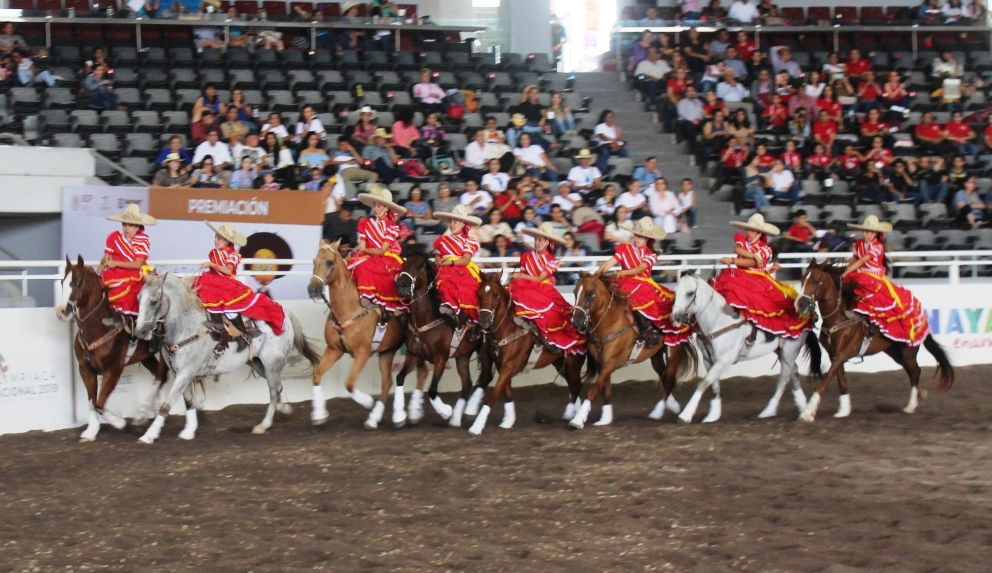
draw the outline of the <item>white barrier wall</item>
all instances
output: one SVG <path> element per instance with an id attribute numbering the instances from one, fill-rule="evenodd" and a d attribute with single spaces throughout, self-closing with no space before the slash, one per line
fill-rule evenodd
<path id="1" fill-rule="evenodd" d="M 0 309 L 0 320 L 4 334 L 0 341 L 0 353 L 5 359 L 0 371 L 0 434 L 40 429 L 49 430 L 73 427 L 81 424 L 86 414 L 85 392 L 70 360 L 70 326 L 58 321 L 51 309 Z M 932 330 L 955 366 L 992 363 L 992 304 L 985 302 L 990 285 L 969 284 L 956 287 L 944 285 L 919 285 L 912 288 L 927 309 Z M 265 381 L 251 377 L 247 367 L 233 373 L 207 379 L 205 407 L 213 410 L 237 403 L 267 403 L 268 397 Z M 139 366 L 130 366 L 107 404 L 111 411 L 127 416 L 134 415 L 141 400 L 151 388 L 151 376 Z M 291 301 L 284 304 L 299 320 L 318 350 L 322 350 L 325 310 L 322 304 L 309 301 Z M 287 369 L 284 384 L 286 399 L 294 403 L 310 399 L 310 367 L 298 357 Z M 344 397 L 344 380 L 351 363 L 350 357 L 344 357 L 322 380 L 327 397 Z M 775 360 L 773 355 L 734 366 L 729 375 L 755 377 L 772 376 Z M 898 366 L 885 355 L 869 357 L 861 364 L 847 364 L 848 371 L 867 372 L 897 370 Z M 643 363 L 626 368 L 613 377 L 615 381 L 652 379 L 655 375 L 649 366 Z M 371 360 L 357 383 L 366 392 L 377 394 L 379 390 L 378 366 Z M 546 383 L 555 376 L 549 369 L 521 375 L 513 383 L 518 386 Z M 451 391 L 460 388 L 457 376 L 450 367 L 441 382 L 442 391 Z M 935 362 L 928 352 L 920 350 L 920 363 L 925 366 L 924 379 L 928 383 Z M 408 392 L 413 386 L 416 378 L 413 373 L 406 382 Z M 393 372 L 398 370 L 402 362 L 402 355 L 397 355 Z M 892 379 L 903 384 L 903 375 L 895 374 Z M 563 380 L 555 380 L 556 385 L 564 387 Z M 765 382 L 771 388 L 770 377 Z"/>

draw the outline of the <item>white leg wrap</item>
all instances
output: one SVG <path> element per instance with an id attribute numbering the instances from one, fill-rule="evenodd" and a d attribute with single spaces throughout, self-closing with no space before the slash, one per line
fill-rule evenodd
<path id="1" fill-rule="evenodd" d="M 313 425 L 320 425 L 326 422 L 329 417 L 328 411 L 326 407 L 326 400 L 320 385 L 312 386 L 312 402 L 311 421 Z"/>
<path id="2" fill-rule="evenodd" d="M 690 399 L 685 406 L 679 416 L 678 419 L 680 423 L 691 423 L 697 409 L 703 393 L 699 390 L 695 390 Z"/>
<path id="3" fill-rule="evenodd" d="M 372 397 L 368 394 L 356 388 L 351 391 L 351 395 L 352 399 L 364 408 L 369 409 L 373 407 L 374 401 Z"/>
<path id="4" fill-rule="evenodd" d="M 393 402 L 392 423 L 397 427 L 402 427 L 406 422 L 408 416 L 406 410 L 404 387 L 397 386 L 394 391 Z"/>
<path id="5" fill-rule="evenodd" d="M 452 427 L 461 427 L 463 414 L 464 412 L 466 402 L 464 398 L 458 398 L 454 406 L 452 415 L 449 424 Z"/>
<path id="6" fill-rule="evenodd" d="M 160 435 L 161 430 L 164 425 L 165 417 L 161 415 L 157 415 L 144 434 L 139 439 L 140 442 L 147 444 L 152 444 Z"/>
<path id="7" fill-rule="evenodd" d="M 409 422 L 413 424 L 419 423 L 423 418 L 424 414 L 423 407 L 423 391 L 419 389 L 414 389 L 411 394 L 409 402 L 408 411 Z"/>
<path id="8" fill-rule="evenodd" d="M 793 389 L 793 398 L 798 410 L 803 411 L 807 404 L 807 399 L 805 393 L 800 389 Z"/>
<path id="9" fill-rule="evenodd" d="M 385 407 L 381 401 L 375 401 L 367 419 L 364 424 L 365 429 L 377 429 L 383 415 Z"/>
<path id="10" fill-rule="evenodd" d="M 94 408 L 91 406 L 90 408 L 87 425 L 85 429 L 81 434 L 79 440 L 82 442 L 91 442 L 95 440 L 99 432 L 101 423 L 99 416 Z"/>
<path id="11" fill-rule="evenodd" d="M 499 427 L 503 429 L 511 429 L 515 423 L 516 419 L 515 404 L 514 402 L 506 402 L 504 405 L 504 415 Z"/>
<path id="12" fill-rule="evenodd" d="M 575 415 L 578 405 L 582 401 L 578 399 L 574 402 L 570 402 L 567 404 L 563 414 L 562 419 L 567 421 L 572 419 Z"/>
<path id="13" fill-rule="evenodd" d="M 665 401 L 658 401 L 648 416 L 651 419 L 660 421 L 662 419 L 665 412 Z"/>
<path id="14" fill-rule="evenodd" d="M 466 402 L 465 414 L 471 416 L 477 415 L 484 395 L 484 391 L 481 387 L 477 387 L 473 391 L 467 403 Z"/>
<path id="15" fill-rule="evenodd" d="M 676 414 L 680 412 L 682 408 L 680 404 L 674 396 L 674 394 L 669 394 L 665 402 L 667 408 L 672 412 Z"/>
<path id="16" fill-rule="evenodd" d="M 778 402 L 772 399 L 758 415 L 759 419 L 769 418 L 777 416 L 777 410 Z"/>
<path id="17" fill-rule="evenodd" d="M 483 405 L 479 411 L 472 425 L 468 431 L 471 435 L 479 436 L 482 433 L 486 424 L 490 411 L 490 407 L 487 405 Z"/>
<path id="18" fill-rule="evenodd" d="M 593 424 L 596 426 L 605 426 L 611 424 L 613 421 L 613 406 L 610 404 L 605 404 L 602 406 L 600 419 Z"/>
<path id="19" fill-rule="evenodd" d="M 587 419 L 592 405 L 590 400 L 586 400 L 581 403 L 578 409 L 575 416 L 568 424 L 574 428 L 579 429 L 583 429 Z"/>
<path id="20" fill-rule="evenodd" d="M 809 399 L 806 407 L 800 415 L 798 420 L 805 422 L 814 422 L 820 399 L 820 395 L 818 392 L 814 392 Z"/>
<path id="21" fill-rule="evenodd" d="M 103 413 L 103 418 L 105 422 L 109 424 L 114 428 L 118 430 L 123 430 L 126 426 L 126 420 L 123 418 L 105 409 Z"/>
<path id="22" fill-rule="evenodd" d="M 838 409 L 833 417 L 837 418 L 841 418 L 848 417 L 851 412 L 851 405 L 850 394 L 843 394 L 839 396 L 838 403 Z"/>
<path id="23" fill-rule="evenodd" d="M 191 440 L 195 438 L 195 434 L 198 427 L 197 409 L 191 408 L 186 411 L 185 418 L 186 416 L 186 422 L 185 426 L 178 436 L 180 439 L 187 440 Z"/>
<path id="24" fill-rule="evenodd" d="M 710 423 L 718 421 L 722 415 L 722 402 L 721 398 L 711 398 L 709 410 L 706 417 L 701 421 L 704 423 Z"/>
<path id="25" fill-rule="evenodd" d="M 442 419 L 446 420 L 450 419 L 453 411 L 451 406 L 447 405 L 439 396 L 437 396 L 429 400 L 431 405 L 435 411 Z"/>
<path id="26" fill-rule="evenodd" d="M 911 386 L 910 391 L 910 396 L 907 405 L 903 410 L 905 413 L 910 414 L 915 413 L 919 403 L 919 398 L 917 388 Z"/>

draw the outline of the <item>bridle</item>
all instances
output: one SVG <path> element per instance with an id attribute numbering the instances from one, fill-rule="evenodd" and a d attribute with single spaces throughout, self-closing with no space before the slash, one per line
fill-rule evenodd
<path id="1" fill-rule="evenodd" d="M 597 331 L 600 325 L 605 319 L 615 300 L 616 289 L 607 289 L 610 293 L 610 298 L 604 309 L 600 313 L 599 319 L 595 324 L 591 324 L 591 318 L 590 311 L 583 306 L 584 302 L 590 300 L 594 293 L 590 292 L 584 293 L 581 301 L 576 299 L 576 303 L 573 307 L 573 327 L 575 322 L 575 316 L 576 311 L 580 312 L 585 317 L 585 321 L 586 328 L 577 330 L 595 342 L 598 346 L 603 347 L 607 343 L 611 341 L 621 334 L 632 328 L 632 324 L 628 324 L 609 334 L 601 339 L 596 337 L 591 334 Z"/>
<path id="2" fill-rule="evenodd" d="M 822 278 L 813 281 L 811 277 L 804 281 L 803 291 L 797 299 L 797 302 L 804 300 L 811 301 L 813 308 L 816 309 L 820 289 L 824 281 Z M 837 300 L 834 309 L 830 312 L 821 316 L 824 321 L 842 310 L 843 306 L 842 293 L 840 287 L 837 290 Z M 811 282 L 813 283 L 813 292 L 808 295 L 805 291 L 805 285 Z"/>
<path id="3" fill-rule="evenodd" d="M 506 319 L 508 313 L 504 312 L 499 321 L 494 323 L 493 319 L 495 316 L 495 303 L 493 309 L 485 308 L 480 304 L 479 312 L 480 318 L 480 329 L 481 327 L 481 318 L 484 313 L 490 316 L 490 326 L 488 329 L 482 328 L 483 332 L 490 334 L 495 334 Z M 503 287 L 500 285 L 493 286 L 488 284 L 485 286 L 491 288 L 495 291 Z M 497 300 L 502 296 L 498 292 L 494 292 L 494 296 Z"/>

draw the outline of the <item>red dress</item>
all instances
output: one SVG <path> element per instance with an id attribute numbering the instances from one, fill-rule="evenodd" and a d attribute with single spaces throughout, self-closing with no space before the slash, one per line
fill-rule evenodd
<path id="1" fill-rule="evenodd" d="M 872 324 L 876 325 L 887 338 L 914 346 L 919 345 L 929 334 L 927 319 L 920 302 L 906 289 L 891 282 L 884 264 L 884 244 L 877 239 L 870 243 L 862 239 L 854 243 L 854 259 L 868 257 L 868 261 L 853 272 L 844 277 L 844 283 L 852 287 L 855 295 L 855 304 L 852 310 L 866 316 Z"/>
<path id="2" fill-rule="evenodd" d="M 560 264 L 550 252 L 538 253 L 534 251 L 528 251 L 520 255 L 520 272 L 535 277 L 547 272 L 549 278 L 539 283 L 531 280 L 519 279 L 510 282 L 509 289 L 511 298 L 514 303 L 516 316 L 531 320 L 540 331 L 547 342 L 572 354 L 583 354 L 585 350 L 585 341 L 573 327 L 571 321 L 572 308 L 555 287 L 554 275 Z"/>
<path id="3" fill-rule="evenodd" d="M 398 240 L 401 231 L 399 225 L 392 219 L 391 215 L 386 218 L 367 217 L 359 221 L 357 228 L 359 241 L 363 240 L 367 249 L 378 249 L 388 245 L 386 253 L 382 255 L 372 255 L 355 252 L 348 258 L 347 265 L 357 284 L 360 297 L 367 298 L 389 311 L 406 311 L 396 290 L 395 279 L 402 266 L 401 250 Z"/>
<path id="4" fill-rule="evenodd" d="M 800 319 L 796 312 L 794 302 L 797 295 L 794 289 L 775 280 L 766 270 L 773 253 L 771 247 L 763 240 L 748 242 L 742 234 L 736 234 L 734 246 L 743 248 L 756 256 L 754 268 L 736 267 L 723 270 L 713 281 L 713 286 L 742 317 L 761 329 L 776 335 L 791 338 L 795 338 L 813 327 L 808 319 Z"/>
<path id="5" fill-rule="evenodd" d="M 208 313 L 236 313 L 255 320 L 266 322 L 277 336 L 283 332 L 285 315 L 283 308 L 264 294 L 255 292 L 249 287 L 232 276 L 210 269 L 196 278 L 193 287 Z M 212 249 L 208 257 L 210 262 L 234 272 L 241 263 L 242 256 L 230 245 L 223 249 Z"/>
<path id="6" fill-rule="evenodd" d="M 457 312 L 463 312 L 474 321 L 478 321 L 478 286 L 480 282 L 480 272 L 477 266 L 470 262 L 468 266 L 442 266 L 438 268 L 436 283 L 442 306 L 446 306 Z M 437 255 L 442 261 L 459 259 L 465 255 L 473 256 L 481 246 L 465 232 L 458 235 L 443 235 L 434 242 L 433 246 Z"/>
<path id="7" fill-rule="evenodd" d="M 146 274 L 151 271 L 151 267 L 144 266 L 140 269 L 113 268 L 104 270 L 101 276 L 111 307 L 118 313 L 134 315 L 138 315 L 138 295 L 145 281 Z M 147 259 L 150 249 L 150 240 L 147 234 L 139 230 L 130 241 L 122 231 L 116 231 L 107 236 L 104 254 L 112 260 L 122 262 L 133 262 L 139 259 Z"/>
<path id="8" fill-rule="evenodd" d="M 614 255 L 623 270 L 630 270 L 644 263 L 648 264 L 647 269 L 636 275 L 619 277 L 616 286 L 626 293 L 632 310 L 636 311 L 651 321 L 664 335 L 664 343 L 669 346 L 677 346 L 692 337 L 692 331 L 688 325 L 676 326 L 671 323 L 670 318 L 675 296 L 673 291 L 655 282 L 651 276 L 651 269 L 657 262 L 657 254 L 646 246 L 639 248 L 631 244 L 621 244 L 616 247 Z"/>

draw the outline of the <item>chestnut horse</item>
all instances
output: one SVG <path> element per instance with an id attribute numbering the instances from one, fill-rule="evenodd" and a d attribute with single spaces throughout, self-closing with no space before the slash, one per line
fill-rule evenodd
<path id="1" fill-rule="evenodd" d="M 148 341 L 138 341 L 128 356 L 131 337 L 119 327 L 105 326 L 101 321 L 114 315 L 99 275 L 78 256 L 75 266 L 66 256 L 66 268 L 55 308 L 58 319 L 75 323 L 77 332 L 73 340 L 73 348 L 80 376 L 87 391 L 90 409 L 87 427 L 80 436 L 80 442 L 95 441 L 103 420 L 120 430 L 127 424 L 124 418 L 104 409 L 108 398 L 115 388 L 125 366 L 140 362 L 154 377 L 157 384 L 142 406 L 140 415 L 150 418 L 154 415 L 154 401 L 161 386 L 167 379 L 167 365 L 156 356 Z M 98 388 L 98 376 L 102 382 Z"/>
<path id="2" fill-rule="evenodd" d="M 846 361 L 860 354 L 864 356 L 884 352 L 905 370 L 910 379 L 911 389 L 908 403 L 903 412 L 914 413 L 920 400 L 925 397 L 925 392 L 919 388 L 920 368 L 917 361 L 919 346 L 913 346 L 887 338 L 865 318 L 847 309 L 851 306 L 853 294 L 842 288 L 840 277 L 846 266 L 811 261 L 802 278 L 802 292 L 795 302 L 799 313 L 815 312 L 817 306 L 823 320 L 819 340 L 830 356 L 831 366 L 817 385 L 800 417 L 800 421 L 813 422 L 822 394 L 830 380 L 836 375 L 840 394 L 838 410 L 833 417 L 847 417 L 851 411 L 850 399 L 844 367 Z M 944 392 L 952 386 L 954 378 L 953 369 L 945 352 L 932 335 L 928 335 L 922 344 L 937 359 L 939 380 L 938 392 Z M 862 348 L 868 335 L 872 336 L 866 348 Z"/>
<path id="3" fill-rule="evenodd" d="M 434 370 L 428 396 L 432 405 L 441 417 L 448 420 L 451 427 L 460 427 L 465 407 L 472 385 L 470 369 L 471 355 L 478 351 L 480 355 L 481 368 L 479 386 L 486 387 L 492 379 L 492 359 L 480 333 L 465 332 L 455 349 L 451 348 L 455 327 L 439 313 L 440 301 L 435 287 L 436 273 L 432 260 L 423 253 L 412 253 L 407 255 L 397 281 L 397 291 L 410 307 L 410 315 L 406 338 L 406 360 L 396 378 L 397 392 L 402 392 L 406 375 L 416 363 L 429 362 Z M 455 360 L 456 368 L 462 383 L 462 391 L 453 408 L 442 401 L 436 392 L 449 357 Z M 418 390 L 410 400 L 410 416 L 412 422 L 418 412 L 422 418 L 422 405 L 414 407 L 422 402 L 422 392 L 418 386 Z"/>
<path id="4" fill-rule="evenodd" d="M 543 343 L 537 333 L 515 324 L 513 304 L 508 291 L 502 284 L 499 273 L 483 273 L 479 293 L 480 325 L 484 331 L 493 352 L 493 359 L 499 373 L 495 387 L 490 391 L 469 432 L 474 435 L 481 434 L 497 397 L 504 397 L 504 415 L 500 428 L 511 429 L 516 419 L 511 387 L 512 378 L 524 370 L 530 361 L 532 352 L 539 352 L 532 367 L 536 369 L 551 365 L 564 377 L 569 388 L 569 401 L 563 418 L 569 419 L 573 416 L 582 386 L 581 369 L 586 357 L 582 354 L 573 354 L 551 349 Z M 474 415 L 484 388 L 480 381 L 466 407 L 466 414 Z M 595 372 L 587 372 L 587 378 L 592 376 Z"/>
<path id="5" fill-rule="evenodd" d="M 613 420 L 611 374 L 626 365 L 649 359 L 661 382 L 661 396 L 648 417 L 660 421 L 666 408 L 678 415 L 681 407 L 672 395 L 678 380 L 683 375 L 695 376 L 697 358 L 694 347 L 688 341 L 677 346 L 666 346 L 662 340 L 653 346 L 646 345 L 633 357 L 638 334 L 633 314 L 626 297 L 610 279 L 595 274 L 581 273 L 575 288 L 576 301 L 573 310 L 573 324 L 578 331 L 586 335 L 589 359 L 597 364 L 599 372 L 594 384 L 588 391 L 587 397 L 569 423 L 574 428 L 583 429 L 593 401 L 601 391 L 604 405 L 600 420 L 593 425 L 609 425 Z"/>
<path id="6" fill-rule="evenodd" d="M 313 392 L 312 423 L 316 425 L 324 423 L 328 417 L 326 402 L 321 389 L 321 377 L 347 352 L 354 360 L 346 381 L 346 388 L 355 401 L 370 411 L 364 427 L 376 430 L 382 417 L 392 384 L 392 369 L 393 357 L 405 341 L 405 325 L 397 316 L 390 316 L 378 347 L 373 349 L 374 338 L 380 316 L 379 312 L 362 306 L 356 284 L 339 251 L 340 240 L 330 243 L 322 239 L 313 264 L 313 274 L 308 286 L 308 295 L 314 299 L 321 298 L 329 308 L 324 333 L 327 346 L 312 376 Z M 378 401 L 355 387 L 358 376 L 372 355 L 377 352 L 381 378 L 381 393 Z M 392 422 L 398 426 L 403 425 L 407 418 L 402 391 L 394 395 Z"/>

